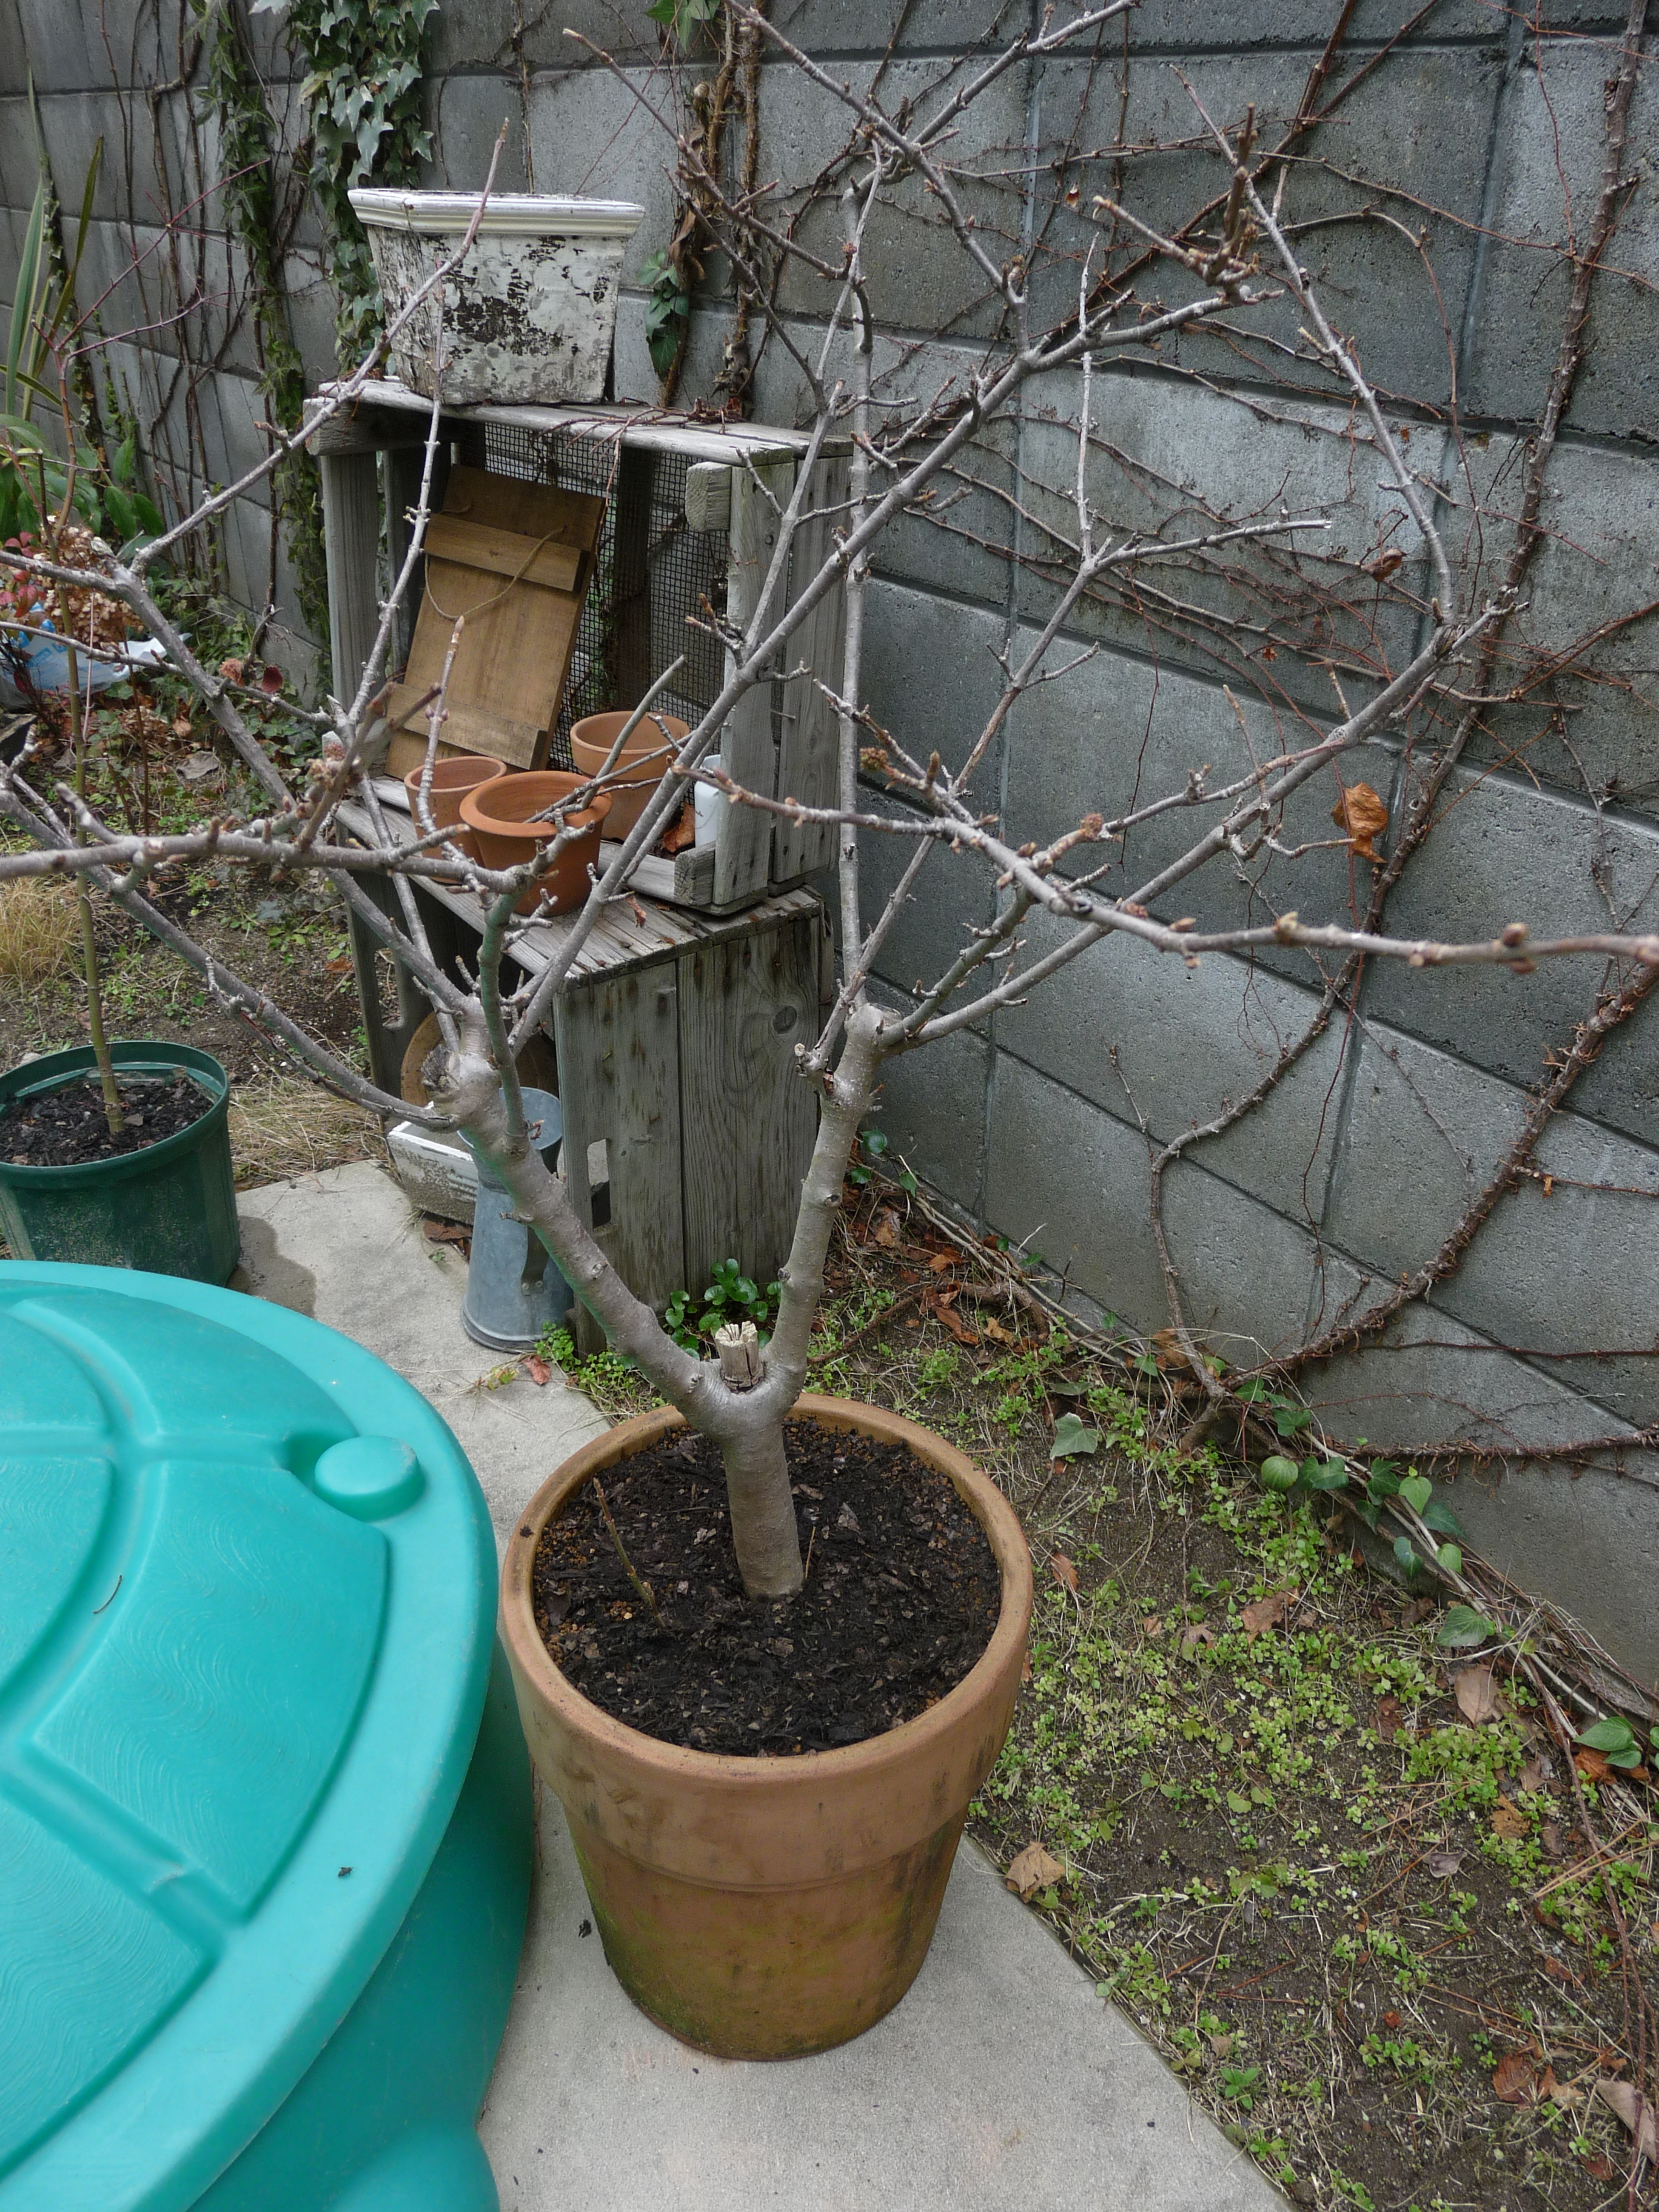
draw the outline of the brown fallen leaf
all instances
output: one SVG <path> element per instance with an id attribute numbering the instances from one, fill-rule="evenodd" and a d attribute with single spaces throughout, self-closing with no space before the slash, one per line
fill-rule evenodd
<path id="1" fill-rule="evenodd" d="M 1478 1726 L 1497 1717 L 1499 1710 L 1491 1668 L 1484 1664 L 1464 1668 L 1458 1675 L 1454 1685 L 1454 1692 L 1459 1709 L 1470 1725 Z"/>
<path id="2" fill-rule="evenodd" d="M 1419 1625 L 1437 1610 L 1436 1601 L 1429 1597 L 1409 1601 L 1401 1612 L 1402 1626 L 1408 1628 Z"/>
<path id="3" fill-rule="evenodd" d="M 1208 1648 L 1213 1646 L 1218 1640 L 1218 1632 L 1206 1621 L 1189 1625 L 1183 1630 L 1181 1640 L 1181 1655 L 1183 1659 L 1190 1659 L 1200 1647 Z"/>
<path id="4" fill-rule="evenodd" d="M 1527 1816 L 1506 1796 L 1501 1796 L 1490 1821 L 1493 1832 L 1503 1839 L 1516 1839 L 1528 1832 Z"/>
<path id="5" fill-rule="evenodd" d="M 956 1264 L 960 1255 L 953 1250 L 946 1250 L 934 1254 L 928 1263 L 929 1270 L 935 1274 L 945 1273 Z"/>
<path id="6" fill-rule="evenodd" d="M 1387 828 L 1389 817 L 1387 805 L 1368 783 L 1362 781 L 1343 788 L 1342 796 L 1332 812 L 1333 822 L 1347 834 L 1351 853 L 1356 857 L 1375 861 L 1378 857 L 1372 841 Z"/>
<path id="7" fill-rule="evenodd" d="M 1574 1764 L 1582 1778 L 1598 1784 L 1605 1780 L 1610 1770 L 1609 1762 L 1601 1753 L 1591 1747 L 1580 1746 L 1574 1753 Z"/>
<path id="8" fill-rule="evenodd" d="M 1161 1633 L 1164 1625 L 1162 1618 L 1155 1615 L 1144 1618 L 1142 1624 L 1143 1632 L 1149 1637 L 1156 1637 Z"/>
<path id="9" fill-rule="evenodd" d="M 1005 1880 L 1006 1887 L 1018 1894 L 1023 1900 L 1029 1900 L 1039 1889 L 1048 1887 L 1065 1879 L 1066 1867 L 1035 1841 L 1024 1847 L 1010 1863 Z"/>
<path id="10" fill-rule="evenodd" d="M 1022 1658 L 1021 1682 L 1028 1682 L 1035 1679 L 1028 1651 Z"/>
<path id="11" fill-rule="evenodd" d="M 655 849 L 661 856 L 671 857 L 696 843 L 695 803 L 688 799 L 673 822 L 659 838 Z"/>
<path id="12" fill-rule="evenodd" d="M 896 1212 L 887 1207 L 878 1215 L 873 1231 L 873 1242 L 884 1249 L 892 1249 L 897 1248 L 901 1241 L 901 1224 Z"/>
<path id="13" fill-rule="evenodd" d="M 1075 1593 L 1079 1585 L 1078 1571 L 1074 1564 L 1066 1555 L 1056 1551 L 1051 1556 L 1049 1565 L 1057 1579 L 1069 1590 Z"/>
<path id="14" fill-rule="evenodd" d="M 1564 1846 L 1561 1828 L 1559 1822 L 1546 1820 L 1541 1825 L 1540 1833 L 1540 1844 L 1546 1855 L 1553 1859 L 1563 1856 Z"/>
<path id="15" fill-rule="evenodd" d="M 1271 1594 L 1243 1607 L 1241 1613 L 1241 1620 L 1250 1640 L 1280 1622 L 1297 1595 L 1294 1590 Z"/>
<path id="16" fill-rule="evenodd" d="M 1456 1850 L 1441 1850 L 1426 1854 L 1425 1861 L 1425 1869 L 1431 1877 L 1437 1880 L 1448 1880 L 1455 1876 L 1462 1865 L 1464 1854 Z"/>
<path id="17" fill-rule="evenodd" d="M 1571 2082 L 1563 2083 L 1556 2077 L 1553 2067 L 1547 2067 L 1539 2081 L 1540 2098 L 1546 2098 L 1564 2110 L 1583 2102 L 1584 2093 Z"/>
<path id="18" fill-rule="evenodd" d="M 1519 1785 L 1524 1793 L 1537 1795 L 1543 1790 L 1546 1777 L 1545 1765 L 1541 1759 L 1533 1759 L 1524 1763 L 1520 1772 Z"/>
<path id="19" fill-rule="evenodd" d="M 532 1352 L 524 1358 L 523 1364 L 532 1380 L 539 1387 L 544 1387 L 550 1380 L 552 1370 L 550 1364 L 544 1359 Z"/>
<path id="20" fill-rule="evenodd" d="M 1186 1365 L 1186 1356 L 1178 1336 L 1173 1328 L 1166 1328 L 1153 1334 L 1150 1340 L 1158 1366 L 1161 1369 Z"/>
<path id="21" fill-rule="evenodd" d="M 1005 1344 L 1013 1344 L 1018 1341 L 1017 1334 L 1005 1327 L 993 1316 L 981 1312 L 979 1317 L 979 1327 L 981 1333 L 996 1341 Z"/>
<path id="22" fill-rule="evenodd" d="M 1404 1709 L 1398 1699 L 1390 1695 L 1386 1695 L 1378 1700 L 1372 1725 L 1377 1735 L 1384 1741 L 1391 1741 L 1397 1733 L 1404 1719 Z"/>
<path id="23" fill-rule="evenodd" d="M 933 1310 L 936 1318 L 945 1326 L 958 1344 L 969 1348 L 976 1346 L 980 1340 L 978 1335 L 968 1327 L 949 1304 L 942 1303 Z"/>
<path id="24" fill-rule="evenodd" d="M 425 1237 L 431 1242 L 460 1246 L 471 1243 L 471 1231 L 463 1225 L 428 1218 L 422 1221 L 422 1231 Z"/>
<path id="25" fill-rule="evenodd" d="M 1216 2058 L 1224 2060 L 1231 2056 L 1236 2038 L 1231 2033 L 1212 2033 L 1207 2039 L 1211 2052 Z"/>
<path id="26" fill-rule="evenodd" d="M 1659 2162 L 1659 2135 L 1651 2103 L 1643 2099 L 1632 2084 L 1601 2075 L 1594 2085 L 1595 2094 L 1613 2112 L 1634 2139 L 1638 2154 L 1651 2162 Z"/>
<path id="27" fill-rule="evenodd" d="M 174 735 L 182 739 L 191 735 L 192 725 L 189 713 L 181 709 L 174 717 L 172 723 L 172 728 Z"/>
<path id="28" fill-rule="evenodd" d="M 1512 2105 L 1528 2106 L 1537 2102 L 1540 2093 L 1540 2079 L 1534 2059 L 1530 2053 L 1512 2051 L 1504 2054 L 1498 2060 L 1492 2079 L 1493 2091 L 1498 2100 Z"/>

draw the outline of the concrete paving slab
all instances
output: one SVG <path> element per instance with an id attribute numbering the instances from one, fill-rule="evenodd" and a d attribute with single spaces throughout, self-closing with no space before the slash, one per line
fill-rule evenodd
<path id="1" fill-rule="evenodd" d="M 769 2066 L 718 2061 L 680 2044 L 634 2008 L 605 1965 L 559 1804 L 538 1787 L 539 1850 L 518 1989 L 479 2129 L 507 2212 L 1282 2212 L 1282 2199 L 1190 2100 L 1173 2074 L 969 1844 L 959 1852 L 929 1958 L 902 2004 L 854 2044 L 815 2057 Z M 550 1468 L 607 1424 L 577 1391 L 520 1378 L 495 1393 L 475 1387 L 496 1362 L 460 1328 L 465 1267 L 453 1249 L 428 1243 L 398 1183 L 369 1163 L 266 1185 L 240 1198 L 244 1260 L 233 1286 L 313 1316 L 382 1357 L 436 1406 L 470 1456 L 488 1496 L 500 1541 Z"/>
<path id="2" fill-rule="evenodd" d="M 502 1388 L 484 1390 L 479 1383 L 504 1360 L 466 1337 L 459 1319 L 467 1265 L 453 1248 L 430 1243 L 398 1181 L 372 1163 L 362 1162 L 270 1184 L 238 1195 L 243 1260 L 231 1286 L 312 1316 L 375 1353 L 422 1391 L 453 1430 L 477 1472 L 489 1503 L 500 1549 L 525 1504 L 562 1461 L 609 1425 L 589 1400 L 564 1384 L 556 1370 L 549 1385 L 538 1387 L 523 1372 Z"/>
<path id="3" fill-rule="evenodd" d="M 910 1992 L 892 2014 L 850 2045 L 779 2064 L 719 2061 L 679 2043 L 635 2008 L 610 1972 L 592 1922 L 562 1808 L 542 1790 L 539 1864 L 519 1989 L 479 2128 L 506 2212 L 1283 2212 L 1283 2199 L 1192 2102 L 1164 2063 L 1040 1923 L 1006 1891 L 993 1866 L 971 1843 L 961 1847 L 929 1956 Z"/>

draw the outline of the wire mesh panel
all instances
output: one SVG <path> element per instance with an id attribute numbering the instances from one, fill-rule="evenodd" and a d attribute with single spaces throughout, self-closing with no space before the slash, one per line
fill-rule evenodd
<path id="1" fill-rule="evenodd" d="M 708 611 L 725 613 L 728 542 L 723 530 L 693 531 L 684 514 L 688 460 L 680 455 L 621 447 L 613 438 L 471 422 L 462 425 L 454 449 L 457 460 L 501 475 L 605 497 L 608 501 L 592 580 L 577 632 L 568 682 L 550 746 L 549 766 L 570 768 L 570 726 L 588 714 L 635 706 L 655 678 L 684 652 L 688 663 L 657 703 L 694 724 L 718 696 L 724 675 L 724 649 L 708 625 Z"/>

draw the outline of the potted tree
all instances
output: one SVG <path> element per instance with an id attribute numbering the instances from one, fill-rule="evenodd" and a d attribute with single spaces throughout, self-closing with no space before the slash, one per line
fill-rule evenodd
<path id="1" fill-rule="evenodd" d="M 566 1807 L 610 1960 L 643 2006 L 705 2048 L 751 2056 L 817 2049 L 865 2026 L 899 1997 L 924 1953 L 969 1798 L 996 1756 L 1012 1705 L 1031 1594 L 1024 1543 L 995 1491 L 941 1440 L 870 1410 L 802 1395 L 843 1176 L 887 1064 L 1012 1006 L 1103 938 L 1127 936 L 1182 972 L 1210 953 L 1289 949 L 1428 967 L 1482 961 L 1527 974 L 1544 957 L 1615 959 L 1638 994 L 1659 977 L 1659 939 L 1614 932 L 1534 942 L 1509 915 L 1467 944 L 1393 938 L 1376 902 L 1348 922 L 1182 912 L 1268 845 L 1292 863 L 1334 842 L 1359 866 L 1376 864 L 1375 811 L 1344 787 L 1335 840 L 1284 834 L 1313 784 L 1386 728 L 1432 729 L 1447 702 L 1483 690 L 1510 599 L 1455 568 L 1419 480 L 1352 345 L 1332 327 L 1285 226 L 1284 163 L 1197 111 L 1191 130 L 1215 148 L 1214 192 L 1177 237 L 1057 167 L 1052 221 L 1003 252 L 957 162 L 963 118 L 1016 63 L 1046 62 L 1095 39 L 1124 0 L 1019 39 L 921 104 L 888 105 L 828 74 L 756 13 L 744 20 L 847 126 L 827 198 L 775 222 L 765 194 L 730 193 L 683 142 L 681 184 L 796 376 L 811 435 L 750 620 L 726 631 L 727 677 L 533 984 L 518 985 L 507 963 L 520 906 L 579 836 L 592 799 L 626 782 L 626 725 L 598 774 L 546 809 L 552 832 L 535 858 L 498 870 L 471 858 L 437 825 L 411 843 L 386 829 L 363 761 L 396 610 L 419 556 L 426 495 L 355 698 L 331 702 L 334 734 L 308 785 L 296 790 L 157 607 L 145 580 L 151 560 L 241 486 L 125 560 L 99 546 L 92 569 L 12 553 L 15 572 L 108 592 L 161 637 L 264 791 L 262 816 L 146 841 L 77 825 L 25 764 L 0 773 L 0 801 L 40 850 L 0 860 L 0 874 L 69 871 L 121 902 L 235 1006 L 343 1092 L 381 1110 L 465 1131 L 585 1304 L 668 1401 L 560 1468 L 524 1515 L 503 1566 L 503 1622 L 532 1750 Z M 711 1359 L 694 1357 L 619 1278 L 530 1139 L 514 1059 L 539 1028 L 594 924 L 699 780 L 735 805 L 834 827 L 839 872 L 840 989 L 821 1034 L 797 1052 L 819 1120 L 769 1343 L 738 1330 Z M 1270 315 L 1332 381 L 1384 502 L 1421 550 L 1415 564 L 1350 551 L 1334 566 L 1402 617 L 1364 629 L 1360 703 L 1325 715 L 1299 703 L 1291 736 L 1217 786 L 1194 762 L 1110 816 L 1080 770 L 1070 821 L 1039 841 L 1010 833 L 988 773 L 1001 732 L 1109 584 L 1156 595 L 1161 563 L 1202 570 L 1205 624 L 1255 649 L 1256 578 L 1228 560 L 1277 558 L 1328 526 L 1325 514 L 1285 513 L 1273 481 L 1245 519 L 1193 500 L 1180 526 L 1109 528 L 1092 466 L 1103 369 L 1219 323 L 1228 337 Z M 700 1595 L 611 1504 L 638 1473 L 705 1501 L 691 1545 L 730 1538 L 736 1593 L 717 1592 L 738 1656 L 800 1668 L 793 1624 L 848 1529 L 816 1468 L 825 1437 L 830 1456 L 908 1453 L 929 1547 L 983 1567 L 993 1588 L 976 1642 L 963 1632 L 952 1682 L 860 1741 L 786 1713 L 753 1754 L 650 1733 L 606 1709 L 615 1664 L 567 1633 L 582 1610 L 574 1568 L 623 1577 L 605 1607 L 653 1653 L 690 1632 L 673 1601 Z M 865 707 L 864 605 L 871 554 L 896 524 L 946 497 L 981 440 L 1039 399 L 1074 457 L 1063 495 L 1048 488 L 1048 594 L 949 761 L 872 722 Z M 261 994 L 216 964 L 144 893 L 144 874 L 209 850 L 236 866 L 320 869 L 427 992 L 441 1033 L 423 1072 L 431 1103 L 412 1114 L 329 1054 Z M 830 688 L 839 732 L 838 788 L 817 807 L 744 787 L 716 763 L 733 706 L 789 665 L 805 624 L 844 580 L 846 655 Z M 874 262 L 894 220 L 919 203 L 959 256 L 969 295 L 991 306 L 979 355 L 898 404 L 875 392 Z M 879 996 L 872 971 L 933 854 L 989 877 L 996 904 L 908 1001 Z M 364 871 L 470 887 L 485 910 L 476 977 L 459 981 L 432 956 L 412 897 L 388 917 L 360 886 Z M 1103 882 L 1117 841 L 1143 823 L 1180 823 L 1201 825 L 1168 840 L 1146 881 Z M 850 496 L 832 518 L 809 513 L 813 461 L 841 432 L 851 436 Z M 791 262 L 822 316 L 810 349 L 776 307 L 773 276 Z M 860 897 L 860 853 L 883 837 L 908 855 L 876 912 Z M 362 392 L 373 361 L 315 402 L 268 465 Z M 1174 1302 L 1173 1340 L 1212 1403 L 1227 1392 Z M 333 835 L 334 809 L 355 793 L 372 829 L 359 842 Z M 828 522 L 817 560 L 781 587 L 804 529 Z M 443 729 L 442 685 L 430 703 L 428 760 Z M 858 1569 L 872 1583 L 890 1571 L 878 1545 Z M 1324 622 L 1340 602 L 1315 582 L 1309 604 Z M 428 420 L 427 485 L 441 431 L 437 403 Z"/>

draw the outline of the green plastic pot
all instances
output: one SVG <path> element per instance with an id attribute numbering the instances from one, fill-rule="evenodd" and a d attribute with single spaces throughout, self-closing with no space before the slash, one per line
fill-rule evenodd
<path id="1" fill-rule="evenodd" d="M 240 1244 L 228 1126 L 229 1079 L 213 1056 L 187 1045 L 142 1040 L 114 1043 L 110 1053 L 118 1073 L 167 1077 L 185 1067 L 213 1103 L 191 1127 L 150 1146 L 105 1160 L 70 1166 L 26 1167 L 0 1157 L 0 1224 L 14 1258 L 118 1267 L 223 1285 L 238 1264 Z M 16 1102 L 95 1073 L 95 1056 L 88 1045 L 48 1054 L 0 1075 L 0 1114 Z"/>

